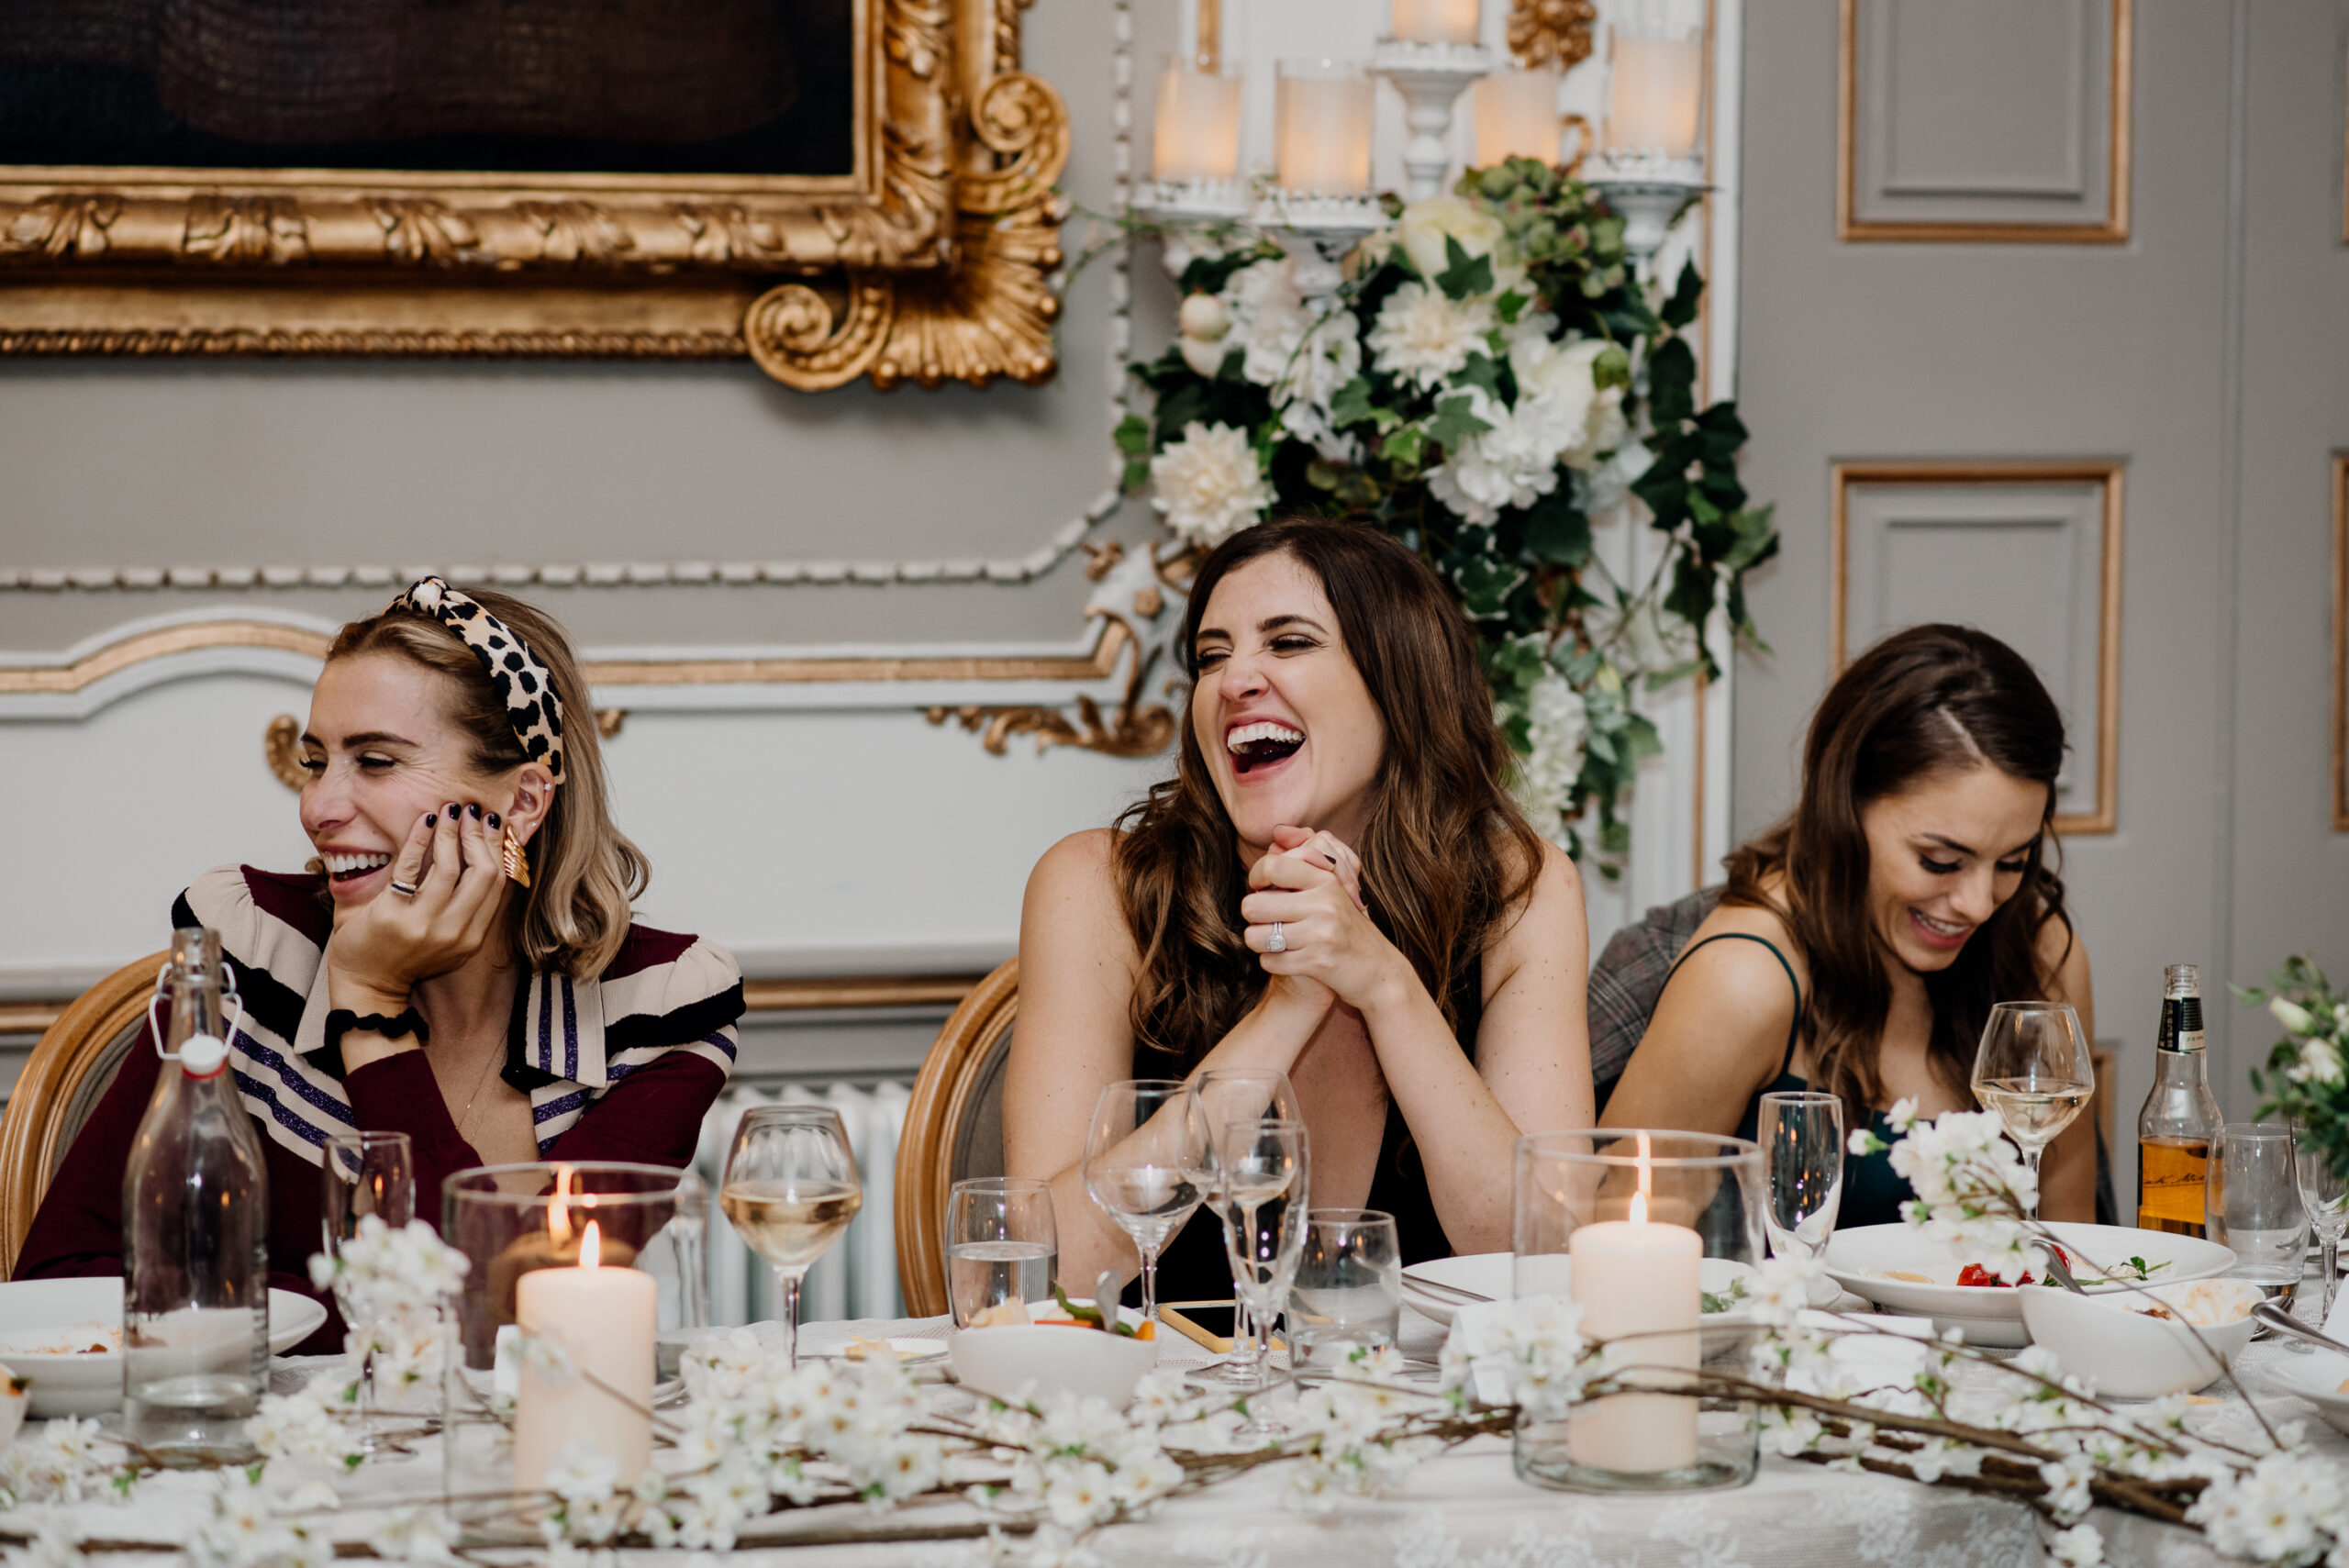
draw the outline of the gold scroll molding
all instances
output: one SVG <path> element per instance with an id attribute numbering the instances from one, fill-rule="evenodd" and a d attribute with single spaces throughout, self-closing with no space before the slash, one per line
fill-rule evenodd
<path id="1" fill-rule="evenodd" d="M 853 0 L 858 73 L 854 172 L 848 176 L 645 176 L 17 167 L 0 183 L 0 354 L 749 357 L 786 385 L 820 391 L 867 374 L 877 384 L 1045 380 L 1055 367 L 1049 328 L 1058 307 L 1044 281 L 1059 262 L 1057 181 L 1068 153 L 1068 117 L 1052 87 L 1018 71 L 1020 0 Z"/>
<path id="2" fill-rule="evenodd" d="M 1107 715 L 1090 695 L 1080 695 L 1076 700 L 1077 717 L 1074 722 L 1059 707 L 1042 705 L 935 706 L 927 711 L 933 726 L 957 719 L 965 730 L 979 735 L 985 751 L 996 755 L 1006 755 L 1008 740 L 1015 735 L 1034 735 L 1038 752 L 1059 744 L 1125 758 L 1149 757 L 1163 750 L 1174 736 L 1174 711 L 1163 705 L 1142 703 L 1146 686 L 1158 657 L 1119 615 L 1097 608 L 1087 613 L 1106 619 L 1102 646 L 1117 645 L 1131 651 L 1131 666 L 1119 707 Z M 1156 588 L 1146 588 L 1136 605 L 1137 613 L 1151 614 L 1144 605 L 1158 597 Z"/>
<path id="3" fill-rule="evenodd" d="M 1513 0 L 1507 24 L 1507 42 L 1510 54 L 1520 65 L 1531 68 L 1547 65 L 1564 72 L 1593 54 L 1597 11 L 1592 0 Z"/>
<path id="4" fill-rule="evenodd" d="M 2336 454 L 2332 461 L 2332 825 L 2333 831 L 2349 831 L 2349 455 Z"/>
<path id="5" fill-rule="evenodd" d="M 2132 119 L 2133 0 L 2110 0 L 2112 34 L 2111 79 L 2109 99 L 2109 183 L 2107 216 L 2099 222 L 2081 224 L 1972 223 L 1862 220 L 1855 217 L 1857 76 L 1857 0 L 1841 0 L 1837 150 L 1837 239 L 1847 241 L 2004 243 L 2121 243 L 2129 239 Z"/>
<path id="6" fill-rule="evenodd" d="M 2100 487 L 2098 667 L 2098 744 L 2094 807 L 2088 812 L 2057 816 L 2053 821 L 2057 832 L 2077 836 L 2117 832 L 2123 515 L 2123 469 L 2110 462 L 1850 462 L 1834 463 L 1831 485 L 1830 543 L 1830 673 L 1840 673 L 1847 659 L 1848 508 L 1850 487 L 1863 484 L 1960 485 L 2092 484 Z"/>

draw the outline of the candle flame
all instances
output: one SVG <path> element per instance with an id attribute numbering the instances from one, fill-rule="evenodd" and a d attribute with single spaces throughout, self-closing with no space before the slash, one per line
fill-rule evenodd
<path id="1" fill-rule="evenodd" d="M 600 1266 L 600 1239 L 599 1229 L 596 1221 L 590 1220 L 585 1225 L 579 1255 L 579 1266 L 587 1269 L 594 1269 Z"/>

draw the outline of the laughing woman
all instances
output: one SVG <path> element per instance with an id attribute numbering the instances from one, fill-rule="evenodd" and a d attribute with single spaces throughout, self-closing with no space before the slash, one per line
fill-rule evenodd
<path id="1" fill-rule="evenodd" d="M 1131 1242 L 1085 1195 L 1079 1169 L 1092 1109 L 1103 1085 L 1130 1077 L 1182 1078 L 1212 1069 L 1280 1069 L 1290 1076 L 1309 1133 L 1313 1206 L 1380 1207 L 1397 1216 L 1406 1262 L 1510 1245 L 1513 1141 L 1522 1131 L 1589 1125 L 1593 1103 L 1585 1012 L 1586 932 L 1580 884 L 1570 859 L 1532 832 L 1504 792 L 1505 744 L 1465 621 L 1419 555 L 1368 526 L 1295 518 L 1251 527 L 1215 550 L 1193 582 L 1182 645 L 1195 680 L 1175 774 L 1107 829 L 1064 839 L 1042 858 L 1027 886 L 1020 944 L 1021 1006 L 1004 1100 L 1008 1172 L 1052 1181 L 1063 1279 L 1090 1282 L 1102 1269 L 1138 1270 Z M 1218 1221 L 1202 1210 L 1167 1249 L 1161 1266 L 1160 1299 L 1231 1293 Z"/>
<path id="2" fill-rule="evenodd" d="M 630 902 L 646 882 L 645 860 L 610 818 L 593 713 L 578 664 L 557 623 L 523 602 L 484 589 L 470 595 L 427 577 L 377 615 L 346 626 L 328 651 L 304 736 L 300 824 L 318 854 L 311 874 L 294 876 L 228 865 L 206 873 L 177 901 L 173 924 L 213 928 L 236 974 L 244 1017 L 231 1041 L 231 1068 L 267 1150 L 272 1283 L 310 1295 L 306 1259 L 318 1247 L 322 1144 L 330 1134 L 361 1129 L 406 1132 L 413 1140 L 417 1215 L 438 1225 L 443 1178 L 476 1164 L 546 1159 L 685 1162 L 732 1063 L 742 995 L 734 960 L 708 941 L 631 924 Z M 17 1261 L 16 1277 L 117 1273 L 122 1267 L 121 1173 L 161 1067 L 144 1034 L 58 1172 Z M 305 1349 L 340 1349 L 333 1320 Z"/>

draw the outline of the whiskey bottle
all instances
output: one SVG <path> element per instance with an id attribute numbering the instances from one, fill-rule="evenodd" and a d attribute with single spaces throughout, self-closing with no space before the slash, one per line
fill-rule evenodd
<path id="1" fill-rule="evenodd" d="M 2208 1084 L 2198 967 L 2176 963 L 2165 968 L 2164 997 L 2157 1040 L 2155 1080 L 2137 1118 L 2139 1144 L 2137 1227 L 2199 1237 L 2205 1235 L 2204 1179 L 2210 1145 L 2221 1127 L 2220 1110 Z"/>

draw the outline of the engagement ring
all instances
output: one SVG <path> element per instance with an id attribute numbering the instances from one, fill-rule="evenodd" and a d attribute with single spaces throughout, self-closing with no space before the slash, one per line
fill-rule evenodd
<path id="1" fill-rule="evenodd" d="M 1282 922 L 1276 920 L 1273 925 L 1272 933 L 1267 945 L 1267 951 L 1275 953 L 1286 951 L 1286 945 Z"/>

